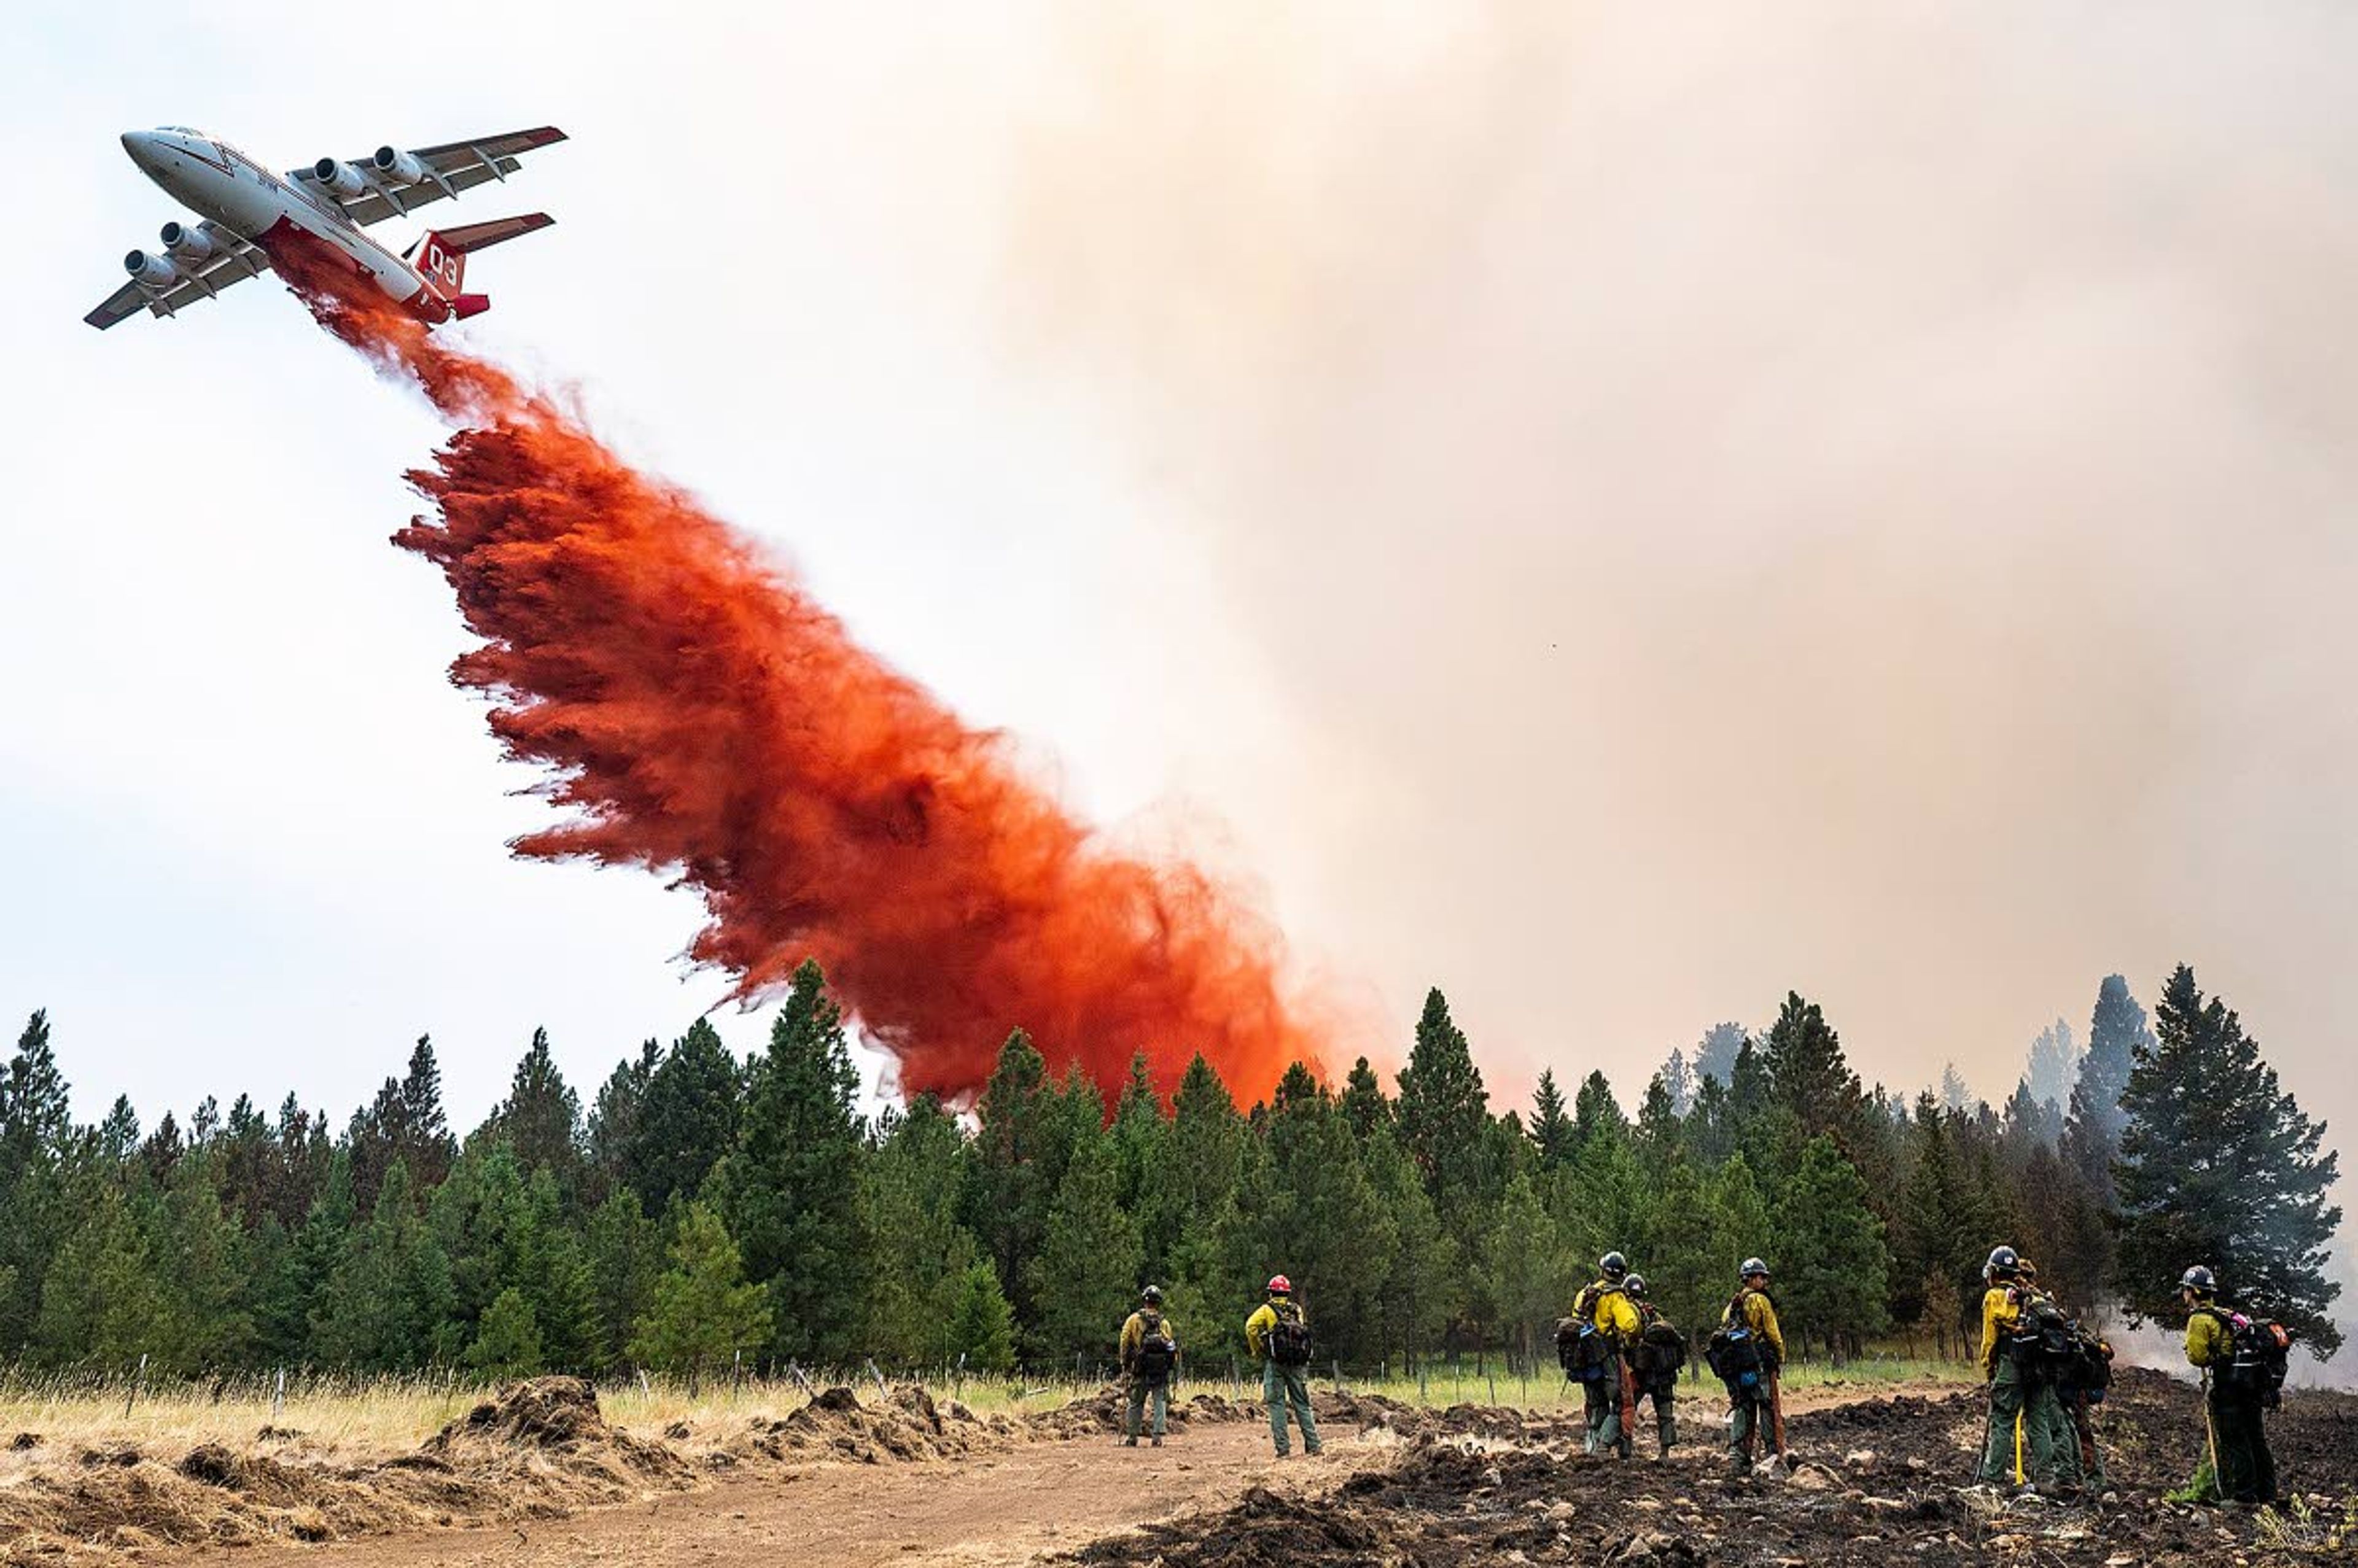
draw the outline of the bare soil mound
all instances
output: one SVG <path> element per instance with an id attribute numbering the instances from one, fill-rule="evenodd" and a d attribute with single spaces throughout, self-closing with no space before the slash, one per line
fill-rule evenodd
<path id="1" fill-rule="evenodd" d="M 603 1421 L 591 1386 L 573 1379 L 541 1379 L 507 1387 L 410 1454 L 361 1467 L 305 1457 L 297 1445 L 268 1455 L 208 1443 L 170 1460 L 127 1444 L 84 1448 L 63 1468 L 38 1469 L 0 1493 L 0 1561 L 52 1563 L 77 1552 L 114 1554 L 153 1546 L 238 1545 L 273 1538 L 317 1541 L 414 1528 L 547 1516 L 688 1483 L 693 1468 L 669 1447 L 634 1438 Z"/>
<path id="2" fill-rule="evenodd" d="M 871 1405 L 849 1387 L 830 1387 L 784 1420 L 756 1421 L 744 1437 L 720 1450 L 726 1463 L 749 1454 L 774 1460 L 792 1457 L 833 1458 L 865 1464 L 953 1459 L 1023 1441 L 1026 1430 L 1007 1417 L 979 1417 L 957 1400 L 937 1400 L 922 1386 L 906 1383 Z"/>
<path id="3" fill-rule="evenodd" d="M 2112 1494 L 2075 1504 L 1997 1495 L 1968 1487 L 1984 1410 L 1978 1393 L 1888 1399 L 1794 1416 L 1787 1425 L 1799 1466 L 1790 1474 L 1736 1483 L 1725 1476 L 1715 1400 L 1687 1400 L 1686 1427 L 1697 1446 L 1667 1464 L 1593 1459 L 1581 1454 L 1566 1422 L 1527 1422 L 1548 1435 L 1506 1447 L 1477 1429 L 1499 1412 L 1444 1412 L 1411 1438 L 1393 1465 L 1352 1475 L 1330 1493 L 1305 1495 L 1288 1486 L 1260 1487 L 1226 1509 L 1191 1515 L 1093 1543 L 1068 1561 L 1184 1568 L 1380 1563 L 1431 1568 L 1501 1562 L 1672 1564 L 1797 1563 L 1858 1566 L 1903 1562 L 1962 1568 L 1993 1558 L 2086 1565 L 2180 1560 L 2350 1563 L 2358 1552 L 2358 1399 L 2334 1394 L 2295 1394 L 2271 1425 L 2287 1487 L 2303 1494 L 2299 1506 L 2273 1516 L 2165 1503 L 2162 1494 L 2184 1482 L 2201 1449 L 2199 1394 L 2156 1373 L 2125 1373 L 2104 1413 Z"/>

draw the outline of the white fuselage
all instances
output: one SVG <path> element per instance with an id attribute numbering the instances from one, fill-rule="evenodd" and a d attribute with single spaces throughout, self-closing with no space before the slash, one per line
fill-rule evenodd
<path id="1" fill-rule="evenodd" d="M 124 133 L 121 142 L 135 165 L 176 200 L 268 252 L 297 232 L 312 237 L 347 258 L 394 299 L 416 308 L 427 281 L 401 257 L 352 222 L 329 198 L 309 188 L 308 181 L 276 174 L 222 140 L 185 128 Z"/>

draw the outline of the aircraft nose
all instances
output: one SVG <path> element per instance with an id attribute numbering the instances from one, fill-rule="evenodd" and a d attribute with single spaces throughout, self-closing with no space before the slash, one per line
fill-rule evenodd
<path id="1" fill-rule="evenodd" d="M 152 168 L 157 158 L 159 138 L 157 133 L 150 131 L 128 131 L 122 134 L 120 139 L 126 153 L 135 163 L 144 168 Z"/>

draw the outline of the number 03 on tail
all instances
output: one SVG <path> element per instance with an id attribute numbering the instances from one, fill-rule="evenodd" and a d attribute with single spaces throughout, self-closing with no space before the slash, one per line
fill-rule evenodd
<path id="1" fill-rule="evenodd" d="M 472 316 L 488 308 L 488 297 L 464 291 L 466 259 L 472 253 L 549 225 L 554 220 L 538 212 L 427 232 L 398 254 L 368 232 L 371 225 L 518 171 L 523 156 L 565 139 L 565 132 L 546 126 L 406 150 L 384 145 L 369 157 L 350 160 L 324 157 L 303 169 L 276 174 L 219 137 L 183 126 L 125 133 L 121 139 L 126 152 L 142 171 L 201 221 L 165 222 L 157 252 L 135 248 L 124 258 L 129 281 L 84 318 L 103 330 L 141 311 L 166 317 L 271 267 L 273 257 L 297 244 L 349 267 L 429 325 Z"/>

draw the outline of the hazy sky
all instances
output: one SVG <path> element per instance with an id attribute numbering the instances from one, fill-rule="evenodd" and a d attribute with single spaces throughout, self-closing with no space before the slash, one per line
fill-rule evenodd
<path id="1" fill-rule="evenodd" d="M 278 164 L 553 121 L 576 137 L 464 211 L 551 211 L 559 226 L 477 260 L 481 343 L 580 388 L 601 429 L 784 551 L 871 646 L 1028 747 L 1084 813 L 1161 841 L 1177 835 L 1260 891 L 1304 964 L 1401 1035 L 1428 983 L 1442 985 L 1503 1085 L 1604 1065 L 1624 1093 L 1717 1018 L 1765 1022 L 1789 986 L 1823 1001 L 1868 1076 L 1921 1084 L 1953 1055 L 1975 1090 L 2002 1096 L 2047 1020 L 2084 1024 L 2100 977 L 2119 969 L 2147 1002 L 2181 957 L 2237 1006 L 2309 1108 L 2358 1128 L 2346 1047 L 2358 1026 L 2358 636 L 2349 497 L 2358 478 L 2358 115 L 2343 80 L 2358 16 L 2329 4 L 1379 6 L 751 7 L 651 22 L 644 7 L 423 5 L 383 49 L 293 5 L 159 20 L 154 7 L 36 5 L 0 77 L 0 116 L 37 243 L 9 246 L 7 615 L 0 618 L 0 1010 L 49 1006 L 85 1112 L 128 1088 L 146 1115 L 237 1087 L 347 1110 L 430 1028 L 458 1119 L 486 1109 L 536 1022 L 585 1090 L 642 1035 L 674 1035 L 724 987 L 674 962 L 698 912 L 651 879 L 509 863 L 502 843 L 543 816 L 441 671 L 463 642 L 441 583 L 384 544 L 436 427 L 264 288 L 100 336 L 78 322 L 172 209 L 114 145 L 127 126 L 206 124 Z"/>

